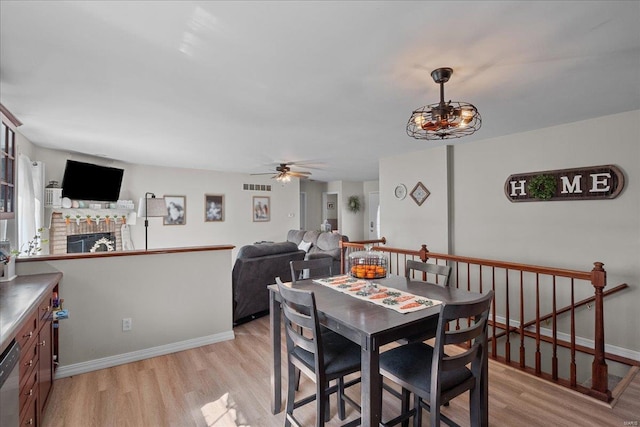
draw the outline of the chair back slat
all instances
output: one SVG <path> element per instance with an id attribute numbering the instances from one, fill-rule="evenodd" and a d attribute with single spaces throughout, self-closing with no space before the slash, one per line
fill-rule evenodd
<path id="1" fill-rule="evenodd" d="M 458 344 L 462 343 L 466 341 L 470 341 L 474 339 L 483 333 L 483 326 L 482 322 L 475 322 L 468 326 L 458 330 L 452 331 L 454 330 L 446 331 L 445 334 L 445 345 L 452 344 Z"/>
<path id="2" fill-rule="evenodd" d="M 294 285 L 298 280 L 328 277 L 332 275 L 332 271 L 333 259 L 330 257 L 324 257 L 320 258 L 317 258 L 301 260 L 296 260 L 290 261 L 290 265 L 292 281 Z"/>
<path id="3" fill-rule="evenodd" d="M 450 356 L 443 357 L 441 368 L 442 371 L 448 371 L 458 369 L 473 362 L 474 358 L 476 357 L 480 347 L 477 342 L 468 349 L 462 353 Z"/>
<path id="4" fill-rule="evenodd" d="M 407 260 L 405 266 L 405 277 L 410 278 L 411 271 L 415 270 L 430 274 L 433 274 L 437 276 L 444 276 L 443 282 L 437 282 L 437 284 L 444 286 L 448 286 L 451 272 L 450 266 L 444 265 L 439 265 L 431 263 L 422 262 L 414 260 Z"/>

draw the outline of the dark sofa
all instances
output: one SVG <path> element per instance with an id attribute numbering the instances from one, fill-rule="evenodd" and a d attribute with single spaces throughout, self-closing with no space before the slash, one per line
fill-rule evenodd
<path id="1" fill-rule="evenodd" d="M 340 251 L 339 244 L 340 240 L 349 240 L 344 236 L 335 233 L 299 230 L 290 230 L 287 235 L 287 242 L 264 242 L 240 247 L 232 272 L 233 304 L 233 324 L 240 324 L 268 313 L 269 307 L 269 295 L 267 286 L 275 283 L 275 278 L 279 277 L 284 281 L 291 281 L 290 266 L 290 261 L 323 257 L 332 257 L 334 262 L 333 269 L 334 273 L 340 273 Z M 308 253 L 298 247 L 303 240 L 311 243 Z"/>
<path id="2" fill-rule="evenodd" d="M 232 272 L 233 302 L 233 323 L 241 323 L 266 313 L 269 308 L 268 285 L 275 283 L 275 278 L 280 276 L 283 281 L 291 281 L 290 266 L 290 260 L 302 260 L 306 255 L 305 251 L 298 249 L 297 244 L 290 242 L 280 242 L 276 243 L 261 243 L 243 246 L 239 251 Z"/>

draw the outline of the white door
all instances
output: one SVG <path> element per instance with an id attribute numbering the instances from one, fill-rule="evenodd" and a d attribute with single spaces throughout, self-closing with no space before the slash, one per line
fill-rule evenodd
<path id="1" fill-rule="evenodd" d="M 378 221 L 379 203 L 379 192 L 369 192 L 368 217 L 368 226 L 369 230 L 368 239 L 370 240 L 374 240 L 379 238 L 379 225 Z"/>

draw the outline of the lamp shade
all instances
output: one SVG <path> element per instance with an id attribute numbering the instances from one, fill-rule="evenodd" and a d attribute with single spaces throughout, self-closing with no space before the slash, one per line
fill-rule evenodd
<path id="1" fill-rule="evenodd" d="M 163 217 L 167 215 L 167 209 L 164 198 L 143 198 L 139 198 L 138 217 Z M 145 207 L 147 211 L 145 216 Z"/>

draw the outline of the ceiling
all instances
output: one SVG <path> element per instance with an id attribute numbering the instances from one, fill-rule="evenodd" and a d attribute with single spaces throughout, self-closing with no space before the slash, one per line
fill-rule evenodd
<path id="1" fill-rule="evenodd" d="M 311 171 L 314 180 L 377 180 L 379 158 L 435 147 L 442 142 L 415 140 L 406 135 L 405 125 L 413 109 L 439 101 L 439 88 L 429 75 L 437 67 L 453 67 L 454 74 L 445 87 L 445 99 L 473 103 L 482 114 L 483 126 L 475 135 L 448 143 L 479 143 L 486 139 L 640 108 L 640 1 L 571 1 L 563 2 L 495 1 L 464 1 L 226 2 L 158 1 L 112 2 L 0 1 L 0 102 L 24 123 L 18 130 L 37 146 L 99 156 L 132 163 L 247 173 L 270 172 L 281 161 L 299 162 L 299 169 Z"/>

